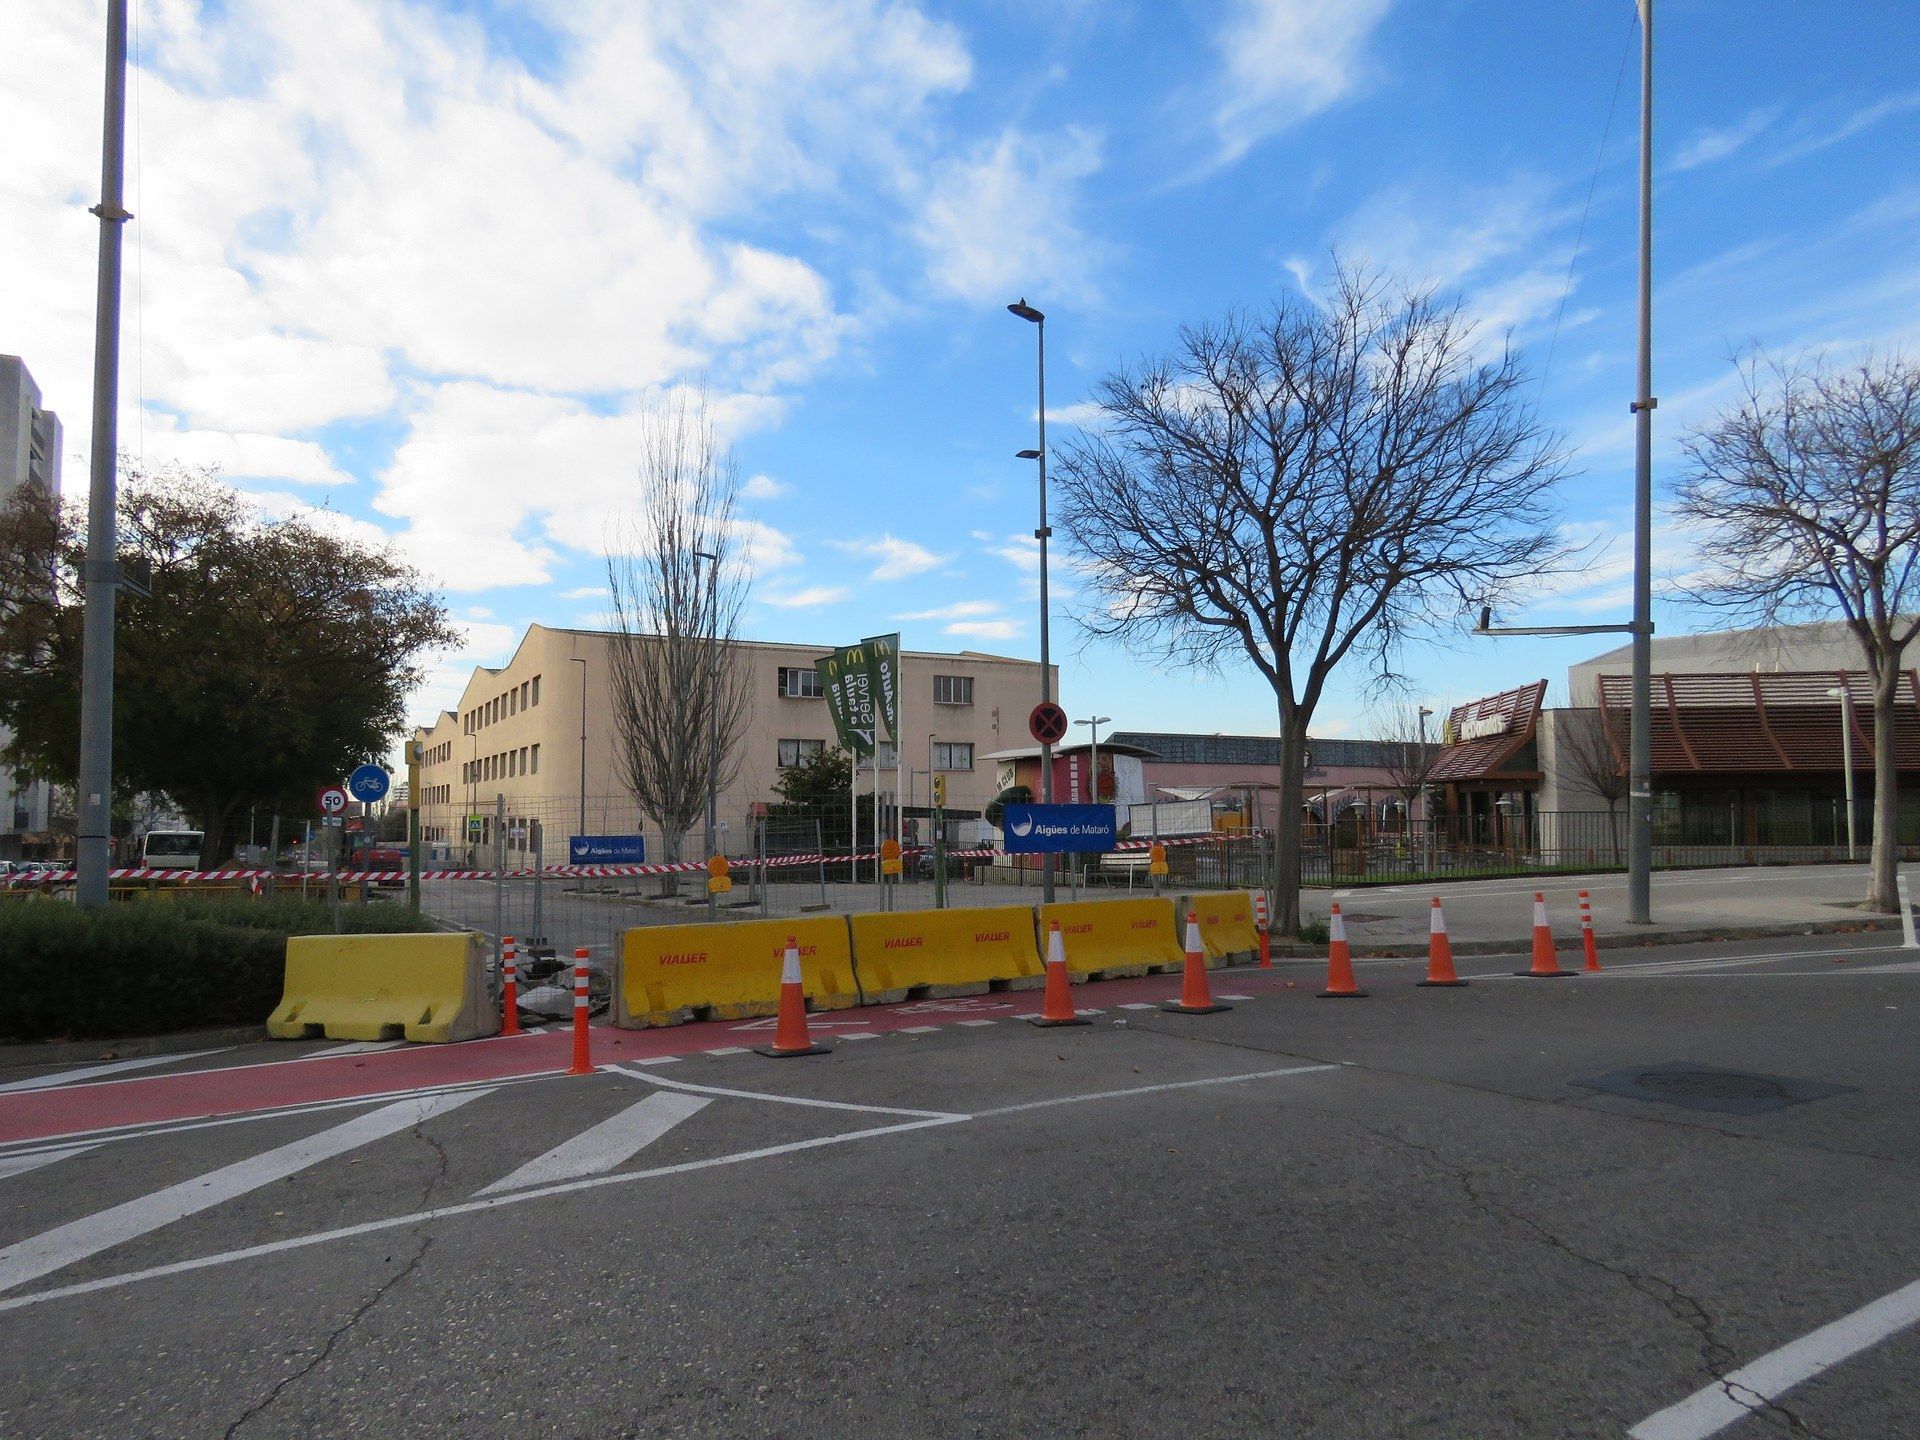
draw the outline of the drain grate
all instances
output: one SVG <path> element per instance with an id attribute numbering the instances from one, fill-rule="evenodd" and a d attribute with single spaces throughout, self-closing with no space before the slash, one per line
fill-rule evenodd
<path id="1" fill-rule="evenodd" d="M 1582 1087 L 1632 1099 L 1699 1110 L 1748 1115 L 1767 1113 L 1795 1105 L 1853 1091 L 1854 1087 L 1797 1078 L 1720 1069 L 1672 1061 L 1664 1065 L 1635 1067 L 1592 1079 L 1572 1082 Z"/>

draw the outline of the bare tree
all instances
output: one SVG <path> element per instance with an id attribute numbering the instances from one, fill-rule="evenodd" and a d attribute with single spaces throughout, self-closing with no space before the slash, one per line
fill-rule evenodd
<path id="1" fill-rule="evenodd" d="M 710 775 L 716 792 L 730 786 L 739 769 L 735 751 L 747 720 L 750 676 L 734 642 L 748 590 L 747 572 L 737 551 L 734 518 L 738 479 L 733 456 L 719 447 L 703 402 L 679 397 L 663 402 L 645 417 L 639 467 L 639 510 L 610 543 L 606 561 L 614 636 L 609 649 L 617 773 L 645 815 L 658 827 L 667 861 L 680 860 L 685 837 L 706 809 Z M 718 770 L 714 768 L 712 735 L 718 726 Z"/>
<path id="2" fill-rule="evenodd" d="M 1557 439 L 1538 424 L 1527 402 L 1525 369 L 1511 350 L 1477 359 L 1474 327 L 1460 307 L 1342 268 L 1321 303 L 1285 302 L 1260 319 L 1241 316 L 1185 329 L 1174 355 L 1113 373 L 1097 390 L 1102 423 L 1062 449 L 1062 522 L 1084 558 L 1097 607 L 1083 618 L 1089 630 L 1177 664 L 1205 667 L 1244 656 L 1272 688 L 1277 703 L 1282 763 L 1280 815 L 1300 814 L 1308 727 L 1334 669 L 1351 658 L 1367 660 L 1386 679 L 1403 636 L 1440 626 L 1556 566 L 1567 552 L 1548 526 L 1550 493 L 1564 467 Z M 1298 930 L 1301 834 L 1282 824 L 1274 854 L 1275 924 L 1286 934 Z"/>
<path id="3" fill-rule="evenodd" d="M 1677 488 L 1677 514 L 1700 530 L 1702 571 L 1690 588 L 1700 598 L 1762 625 L 1838 616 L 1860 643 L 1871 686 L 1875 730 L 1874 833 L 1866 906 L 1886 913 L 1896 910 L 1897 814 L 1895 708 L 1904 652 L 1920 627 L 1916 566 L 1920 564 L 1920 364 L 1898 355 L 1837 367 L 1816 356 L 1783 363 L 1757 353 L 1742 361 L 1740 400 L 1684 439 L 1690 467 Z"/>
<path id="4" fill-rule="evenodd" d="M 1418 705 L 1404 704 L 1388 706 L 1378 714 L 1373 727 L 1373 736 L 1379 743 L 1378 762 L 1392 787 L 1405 803 L 1407 816 L 1411 819 L 1415 805 L 1426 790 L 1430 777 L 1440 758 L 1442 747 L 1425 739 Z"/>
<path id="5" fill-rule="evenodd" d="M 1569 709 L 1562 712 L 1553 732 L 1557 766 L 1574 777 L 1583 787 L 1607 803 L 1613 862 L 1620 863 L 1621 849 L 1618 808 L 1629 792 L 1629 778 L 1626 764 L 1597 709 Z"/>

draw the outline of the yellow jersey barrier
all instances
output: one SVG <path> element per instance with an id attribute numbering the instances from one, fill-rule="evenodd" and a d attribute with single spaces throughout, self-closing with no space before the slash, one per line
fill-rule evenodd
<path id="1" fill-rule="evenodd" d="M 1059 920 L 1067 968 L 1072 975 L 1104 977 L 1139 975 L 1151 971 L 1176 969 L 1184 964 L 1181 922 L 1176 923 L 1172 902 L 1164 897 L 1118 900 L 1063 902 L 1039 906 L 1039 944 L 1046 946 L 1051 921 Z"/>
<path id="2" fill-rule="evenodd" d="M 625 1029 L 673 1025 L 695 1018 L 738 1019 L 773 1015 L 777 1011 L 786 940 L 792 935 L 799 949 L 803 988 L 813 1009 L 843 1009 L 860 1003 L 845 917 L 830 916 L 788 920 L 765 920 L 641 927 L 625 931 L 614 978 L 614 1024 Z"/>
<path id="3" fill-rule="evenodd" d="M 1252 893 L 1243 891 L 1198 893 L 1180 898 L 1177 911 L 1184 946 L 1185 917 L 1191 911 L 1197 919 L 1206 957 L 1210 964 L 1219 964 L 1235 958 L 1251 959 L 1258 953 L 1259 938 L 1254 918 Z"/>
<path id="4" fill-rule="evenodd" d="M 371 1041 L 390 1039 L 442 1043 L 497 1034 L 501 1021 L 488 987 L 485 944 L 478 934 L 463 932 L 390 934 L 294 936 L 287 941 L 284 997 L 267 1022 L 269 1036 L 282 1039 L 320 1038 Z"/>
<path id="5" fill-rule="evenodd" d="M 1027 906 L 1009 906 L 927 911 L 857 914 L 850 917 L 854 959 L 866 1003 L 892 1003 L 918 990 L 933 998 L 984 993 L 998 983 L 1021 989 L 1043 982 L 1043 970 L 1035 939 L 1033 910 Z"/>

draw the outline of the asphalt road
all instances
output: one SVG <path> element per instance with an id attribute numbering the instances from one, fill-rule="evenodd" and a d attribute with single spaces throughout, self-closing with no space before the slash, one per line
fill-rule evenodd
<path id="1" fill-rule="evenodd" d="M 1177 988 L 1174 977 L 1078 988 L 1092 1025 L 1039 1031 L 1012 1019 L 1038 1002 L 1029 992 L 830 1016 L 831 1056 L 782 1062 L 739 1051 L 760 1031 L 726 1024 L 596 1038 L 598 1074 L 561 1078 L 562 1034 L 428 1050 L 246 1045 L 129 1070 L 13 1069 L 0 1089 L 0 1434 L 11 1436 L 1138 1436 L 1490 1437 L 1905 1436 L 1920 1433 L 1920 1235 L 1911 1219 L 1920 1137 L 1920 957 L 1878 937 L 1835 937 L 1611 955 L 1605 974 L 1551 982 L 1512 978 L 1513 960 L 1465 961 L 1469 989 L 1419 990 L 1405 963 L 1361 967 L 1370 999 L 1321 1002 L 1306 967 L 1214 973 L 1231 1012 L 1181 1017 L 1143 1006 Z M 1747 1094 L 1743 1083 L 1665 1073 L 1672 1061 L 1844 1087 L 1761 1114 L 1700 1110 L 1583 1087 L 1615 1071 L 1651 1075 L 1668 1097 Z"/>

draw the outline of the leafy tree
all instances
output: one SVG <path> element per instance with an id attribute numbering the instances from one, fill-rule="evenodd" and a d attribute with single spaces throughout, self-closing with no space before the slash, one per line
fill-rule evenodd
<path id="1" fill-rule="evenodd" d="M 838 746 L 827 748 L 798 764 L 782 769 L 776 782 L 776 788 L 784 803 L 796 812 L 814 816 L 837 816 L 848 808 L 851 782 L 851 756 Z"/>
<path id="2" fill-rule="evenodd" d="M 1444 627 L 1558 566 L 1567 552 L 1551 527 L 1551 494 L 1564 468 L 1557 439 L 1534 418 L 1526 369 L 1511 349 L 1485 350 L 1460 307 L 1341 268 L 1329 295 L 1282 303 L 1268 314 L 1185 328 L 1175 354 L 1114 373 L 1098 386 L 1099 423 L 1065 446 L 1058 462 L 1062 521 L 1084 564 L 1090 603 L 1082 622 L 1093 634 L 1122 641 L 1140 661 L 1207 668 L 1230 657 L 1253 666 L 1274 694 L 1281 747 L 1280 815 L 1301 814 L 1308 727 L 1337 666 L 1367 662 L 1386 680 L 1405 638 Z M 1298 926 L 1302 838 L 1296 826 L 1281 824 L 1274 853 L 1275 927 L 1292 934 Z"/>
<path id="3" fill-rule="evenodd" d="M 1702 568 L 1690 585 L 1696 596 L 1762 627 L 1797 620 L 1840 619 L 1857 640 L 1869 679 L 1874 727 L 1874 833 L 1866 905 L 1883 913 L 1897 910 L 1897 696 L 1908 647 L 1920 633 L 1920 362 L 1899 355 L 1838 367 L 1816 358 L 1781 363 L 1756 355 L 1741 366 L 1742 394 L 1727 410 L 1685 437 L 1689 468 L 1677 488 L 1676 514 L 1699 531 Z"/>
<path id="4" fill-rule="evenodd" d="M 404 727 L 406 693 L 421 680 L 419 656 L 458 641 L 441 604 L 400 559 L 298 520 L 266 522 L 211 470 L 143 470 L 122 461 L 118 560 L 123 572 L 150 574 L 151 598 L 123 590 L 117 601 L 114 725 L 115 804 L 148 790 L 171 796 L 205 833 L 201 863 L 216 864 L 232 853 L 234 825 L 251 809 L 307 814 L 314 790 L 385 751 Z M 62 780 L 77 773 L 85 545 L 85 512 L 21 486 L 0 513 L 0 722 L 14 732 L 8 759 L 33 774 Z"/>

